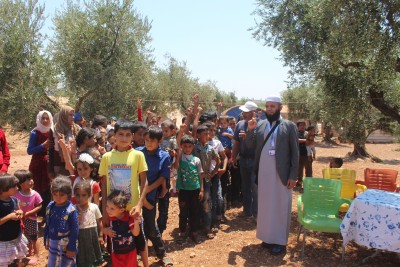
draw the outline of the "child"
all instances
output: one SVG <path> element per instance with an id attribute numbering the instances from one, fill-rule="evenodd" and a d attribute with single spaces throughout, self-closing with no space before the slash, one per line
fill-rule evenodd
<path id="1" fill-rule="evenodd" d="M 216 161 L 214 160 L 211 161 L 211 169 L 213 170 L 216 168 L 218 172 L 217 180 L 213 183 L 212 192 L 211 197 L 212 195 L 213 210 L 215 210 L 216 217 L 212 223 L 213 228 L 219 228 L 220 223 L 223 211 L 224 203 L 226 196 L 228 184 L 228 173 L 226 173 L 228 159 L 225 153 L 225 149 L 220 141 L 214 138 L 215 136 L 215 125 L 212 121 L 208 121 L 202 125 L 207 126 L 209 132 L 208 139 L 208 143 L 217 151 L 221 161 L 221 165 L 216 165 Z"/>
<path id="2" fill-rule="evenodd" d="M 140 214 L 133 218 L 129 216 L 129 212 L 126 210 L 128 202 L 128 198 L 123 191 L 115 190 L 107 197 L 106 211 L 110 219 L 110 228 L 104 228 L 103 233 L 111 238 L 112 248 L 112 267 L 137 267 L 137 255 L 134 236 L 138 236 L 140 231 Z"/>
<path id="3" fill-rule="evenodd" d="M 236 121 L 235 117 L 228 117 L 229 123 L 229 127 L 233 130 L 231 131 L 235 131 L 236 127 Z"/>
<path id="4" fill-rule="evenodd" d="M 91 193 L 89 197 L 89 202 L 92 202 L 98 206 L 100 205 L 100 194 L 101 190 L 98 183 L 92 179 L 93 172 L 96 164 L 98 166 L 98 161 L 96 162 L 90 155 L 86 153 L 82 153 L 79 157 L 75 164 L 78 175 L 75 179 L 73 185 L 73 190 L 72 201 L 75 205 L 77 203 L 75 199 L 74 190 L 75 186 L 81 181 L 88 181 L 91 186 Z"/>
<path id="5" fill-rule="evenodd" d="M 340 158 L 332 158 L 329 163 L 329 168 L 341 168 L 343 164 L 343 160 Z"/>
<path id="6" fill-rule="evenodd" d="M 127 210 L 131 212 L 132 216 L 136 216 L 141 211 L 146 194 L 147 186 L 147 178 L 146 173 L 148 169 L 143 153 L 132 149 L 131 143 L 133 136 L 133 123 L 124 119 L 118 120 L 114 126 L 116 148 L 109 152 L 103 155 L 100 165 L 99 174 L 101 176 L 102 210 L 106 211 L 107 195 L 116 190 L 124 191 L 128 202 L 126 206 Z M 140 252 L 145 252 L 146 242 L 142 233 L 135 240 L 137 250 Z M 103 227 L 109 226 L 109 218 L 107 213 L 103 213 Z M 140 180 L 140 190 L 139 187 L 139 178 Z"/>
<path id="7" fill-rule="evenodd" d="M 22 266 L 21 259 L 25 258 L 28 251 L 27 244 L 28 242 L 26 238 L 22 233 L 21 224 L 21 220 L 23 217 L 23 211 L 20 209 L 18 201 L 14 196 L 18 190 L 18 180 L 15 176 L 4 173 L 0 175 L 0 266 L 7 266 L 11 264 L 16 260 L 18 261 L 18 267 Z"/>
<path id="8" fill-rule="evenodd" d="M 113 129 L 109 131 L 107 135 L 107 140 L 106 147 L 105 147 L 107 152 L 108 152 L 115 148 L 116 147 L 115 142 L 115 135 L 114 137 L 115 133 Z"/>
<path id="9" fill-rule="evenodd" d="M 94 149 L 96 145 L 96 132 L 94 129 L 90 128 L 82 128 L 78 133 L 75 140 L 76 142 L 76 151 L 72 151 L 76 153 L 72 153 L 71 158 L 71 162 L 75 162 L 76 158 L 82 153 L 88 153 Z M 101 156 L 97 153 L 99 155 L 94 155 L 97 156 Z"/>
<path id="10" fill-rule="evenodd" d="M 234 132 L 233 131 L 229 126 L 229 117 L 227 116 L 221 116 L 219 119 L 219 127 L 220 125 L 219 133 L 218 137 L 222 144 L 225 150 L 225 154 L 229 156 L 231 155 L 232 145 L 232 140 L 234 136 Z"/>
<path id="11" fill-rule="evenodd" d="M 21 209 L 23 212 L 24 235 L 26 236 L 29 242 L 28 246 L 29 248 L 29 255 L 33 256 L 28 263 L 31 265 L 35 265 L 39 258 L 39 243 L 37 242 L 38 236 L 38 229 L 37 214 L 42 208 L 42 199 L 39 193 L 32 189 L 34 184 L 32 173 L 26 170 L 18 170 L 13 174 L 18 178 L 20 191 L 16 192 L 16 197 L 19 201 Z"/>
<path id="12" fill-rule="evenodd" d="M 316 158 L 316 151 L 315 144 L 316 144 L 315 140 L 316 132 L 315 133 L 316 129 L 314 126 L 310 126 L 307 128 L 306 141 L 306 145 L 308 160 L 311 161 Z"/>
<path id="13" fill-rule="evenodd" d="M 217 175 L 219 168 L 212 168 L 212 160 L 215 160 L 215 166 L 219 166 L 221 161 L 217 152 L 209 143 L 209 131 L 206 125 L 201 125 L 196 129 L 196 134 L 198 141 L 195 147 L 195 155 L 200 159 L 203 171 L 204 171 L 204 196 L 203 203 L 204 223 L 205 233 L 207 238 L 211 239 L 215 237 L 211 230 L 211 223 L 217 221 L 216 216 L 216 209 L 213 209 L 213 200 L 217 201 L 217 197 L 219 181 L 219 177 Z M 213 192 L 213 196 L 211 195 Z"/>
<path id="14" fill-rule="evenodd" d="M 159 229 L 158 228 L 155 223 L 156 211 L 157 190 L 163 183 L 165 187 L 166 181 L 170 175 L 170 158 L 169 154 L 161 149 L 160 145 L 163 138 L 163 133 L 160 127 L 151 125 L 145 133 L 145 146 L 136 149 L 143 152 L 148 167 L 147 176 L 148 187 L 147 187 L 145 204 L 143 208 L 144 228 L 145 236 L 150 239 L 156 252 L 157 257 L 163 261 L 166 266 L 168 263 L 172 263 L 170 259 L 166 257 L 166 253 Z"/>
<path id="15" fill-rule="evenodd" d="M 95 203 L 90 203 L 90 199 L 92 194 L 92 187 L 89 181 L 82 180 L 75 184 L 73 191 L 76 200 L 79 215 L 78 219 L 79 223 L 79 240 L 78 242 L 79 246 L 77 258 L 77 267 L 92 267 L 97 266 L 103 262 L 102 253 L 100 247 L 100 243 L 104 243 L 102 237 L 102 233 L 103 229 L 101 220 L 102 216 L 98 207 Z"/>
<path id="16" fill-rule="evenodd" d="M 107 152 L 105 147 L 106 143 L 106 138 L 107 134 L 105 129 L 103 128 L 100 130 L 101 131 L 96 133 L 96 144 L 95 149 L 97 149 L 100 153 L 102 155 L 106 153 Z"/>
<path id="17" fill-rule="evenodd" d="M 68 177 L 62 176 L 58 176 L 51 182 L 51 192 L 53 201 L 50 202 L 46 210 L 46 224 L 44 232 L 44 242 L 45 248 L 49 250 L 48 261 L 47 267 L 65 267 L 76 266 L 76 260 L 77 244 L 79 231 L 78 216 L 78 212 L 74 205 L 70 201 L 72 190 L 72 186 Z"/>
<path id="18" fill-rule="evenodd" d="M 175 155 L 178 151 L 178 147 L 175 135 L 175 124 L 170 120 L 166 120 L 161 123 L 161 125 L 163 137 L 161 145 L 161 149 L 169 153 L 173 164 L 175 161 Z M 170 174 L 172 185 L 172 195 L 176 197 L 176 169 L 172 168 L 171 169 L 171 174 Z M 170 187 L 169 180 L 167 182 L 167 187 L 169 188 Z M 163 192 L 166 188 L 163 188 Z"/>
<path id="19" fill-rule="evenodd" d="M 199 158 L 192 155 L 195 143 L 195 142 L 192 136 L 186 135 L 182 136 L 185 131 L 186 125 L 182 124 L 180 130 L 178 139 L 180 139 L 181 155 L 179 158 L 178 177 L 177 182 L 179 209 L 180 210 L 179 217 L 179 231 L 180 229 L 178 243 L 183 242 L 186 234 L 187 222 L 189 225 L 189 235 L 195 243 L 199 243 L 197 231 L 199 230 L 199 215 L 200 201 L 202 201 L 204 192 L 202 175 L 203 177 L 203 171 L 200 160 Z"/>
<path id="20" fill-rule="evenodd" d="M 136 148 L 140 146 L 144 146 L 144 134 L 147 128 L 146 124 L 140 121 L 133 123 L 133 127 L 132 129 L 133 133 L 132 146 L 134 148 Z"/>

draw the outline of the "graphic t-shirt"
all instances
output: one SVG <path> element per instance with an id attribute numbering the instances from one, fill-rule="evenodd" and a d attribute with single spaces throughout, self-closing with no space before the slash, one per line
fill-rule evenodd
<path id="1" fill-rule="evenodd" d="M 200 159 L 202 167 L 204 173 L 209 174 L 213 171 L 212 160 L 220 157 L 218 153 L 212 146 L 207 143 L 203 145 L 199 142 L 197 142 L 194 151 L 194 155 Z M 210 178 L 206 178 L 207 182 Z"/>
<path id="2" fill-rule="evenodd" d="M 199 174 L 203 172 L 202 166 L 199 158 L 192 155 L 186 155 L 182 153 L 182 155 L 179 163 L 178 174 L 177 184 L 176 185 L 177 189 L 190 190 L 195 190 L 200 188 L 200 181 Z"/>
<path id="3" fill-rule="evenodd" d="M 15 196 L 19 201 L 21 210 L 25 213 L 34 209 L 34 208 L 42 203 L 42 199 L 39 193 L 32 189 L 30 195 L 25 195 L 19 191 L 17 192 Z M 37 219 L 37 215 L 36 213 L 29 216 L 29 219 L 35 220 Z"/>
<path id="4" fill-rule="evenodd" d="M 107 190 L 107 196 L 114 190 L 120 190 L 125 192 L 128 198 L 127 210 L 131 210 L 138 202 L 140 197 L 139 180 L 139 173 L 144 172 L 148 170 L 144 155 L 142 152 L 131 149 L 127 151 L 120 152 L 115 149 L 104 154 L 101 160 L 99 171 L 99 175 L 106 176 Z"/>
<path id="5" fill-rule="evenodd" d="M 167 152 L 171 151 L 169 150 L 174 150 L 178 149 L 177 141 L 175 136 L 171 136 L 169 137 L 163 138 L 161 145 L 161 149 Z"/>
<path id="6" fill-rule="evenodd" d="M 135 249 L 134 237 L 131 230 L 134 226 L 134 218 L 130 217 L 128 212 L 125 212 L 123 218 L 119 219 L 115 217 L 110 217 L 110 225 L 113 231 L 115 231 L 116 235 L 115 237 L 111 239 L 112 247 L 112 252 L 116 254 L 125 254 Z"/>

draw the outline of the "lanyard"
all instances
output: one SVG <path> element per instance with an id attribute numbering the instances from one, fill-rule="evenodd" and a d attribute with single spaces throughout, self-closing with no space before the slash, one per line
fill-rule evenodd
<path id="1" fill-rule="evenodd" d="M 275 146 L 275 138 L 278 128 L 279 123 L 280 125 L 280 120 L 278 120 L 272 128 L 271 130 L 271 123 L 268 121 L 267 123 L 264 134 L 264 139 L 268 134 L 271 138 L 271 145 L 273 149 Z"/>

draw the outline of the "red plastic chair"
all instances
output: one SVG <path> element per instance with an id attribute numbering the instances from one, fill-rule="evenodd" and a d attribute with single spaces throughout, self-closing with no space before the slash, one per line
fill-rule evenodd
<path id="1" fill-rule="evenodd" d="M 396 192 L 400 189 L 399 188 L 396 182 L 398 174 L 398 171 L 390 169 L 374 169 L 366 168 L 364 172 L 364 181 L 356 181 L 356 183 L 366 185 L 368 189 L 376 189 L 388 191 L 392 192 Z"/>

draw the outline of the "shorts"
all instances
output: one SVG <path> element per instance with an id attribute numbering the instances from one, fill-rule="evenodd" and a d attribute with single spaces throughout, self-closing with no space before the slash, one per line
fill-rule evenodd
<path id="1" fill-rule="evenodd" d="M 137 250 L 135 249 L 125 254 L 120 254 L 112 253 L 111 257 L 112 259 L 112 266 L 115 267 L 136 267 L 138 266 L 137 259 Z"/>
<path id="2" fill-rule="evenodd" d="M 38 224 L 37 220 L 33 220 L 33 219 L 28 218 L 23 220 L 24 228 L 24 234 L 27 238 L 29 242 L 34 241 L 36 241 L 38 238 Z"/>

